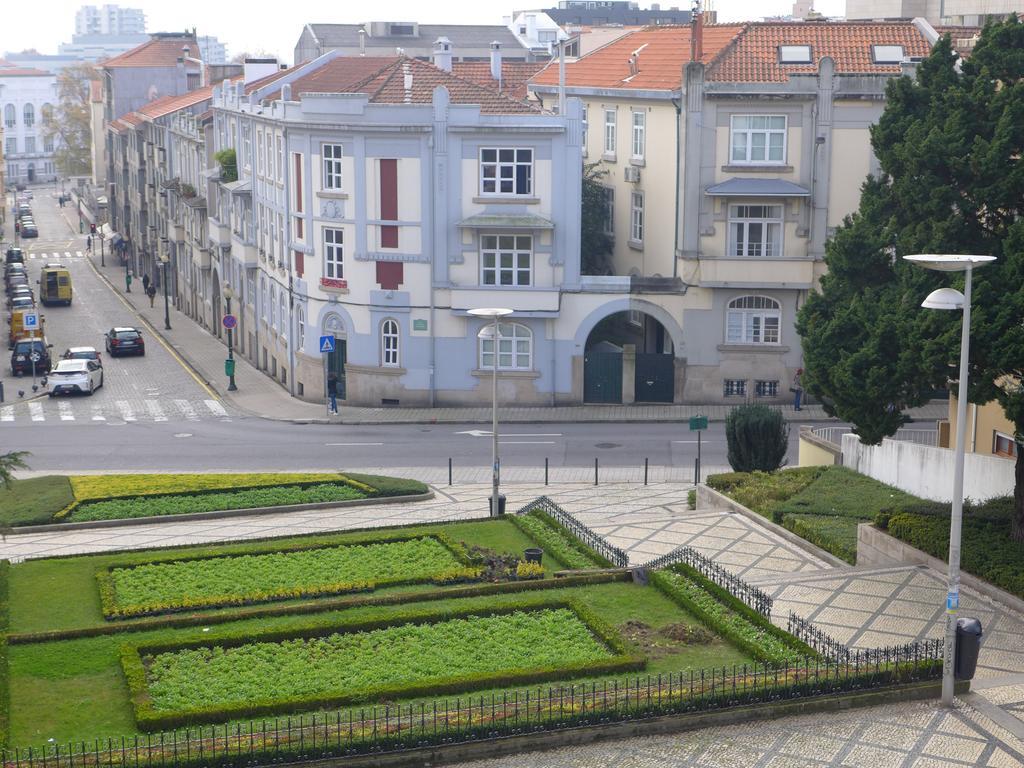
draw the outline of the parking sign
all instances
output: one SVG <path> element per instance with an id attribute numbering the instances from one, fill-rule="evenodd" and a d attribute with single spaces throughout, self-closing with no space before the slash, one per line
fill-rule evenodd
<path id="1" fill-rule="evenodd" d="M 34 331 L 39 329 L 39 315 L 34 312 L 23 314 L 23 329 Z"/>

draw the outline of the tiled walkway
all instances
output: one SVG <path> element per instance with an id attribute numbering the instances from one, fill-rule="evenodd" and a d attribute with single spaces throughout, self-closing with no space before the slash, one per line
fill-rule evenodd
<path id="1" fill-rule="evenodd" d="M 950 712 L 931 702 L 876 707 L 835 714 L 792 717 L 668 736 L 631 739 L 470 764 L 478 768 L 512 768 L 526 763 L 533 768 L 724 766 L 728 768 L 800 766 L 1000 766 L 1024 766 L 1024 617 L 962 588 L 962 613 L 981 618 L 986 633 L 974 689 Z M 944 576 L 919 567 L 832 568 L 811 551 L 782 540 L 755 521 L 719 509 L 688 510 L 688 485 L 619 483 L 592 485 L 565 482 L 554 485 L 509 483 L 503 487 L 511 511 L 545 494 L 642 563 L 685 543 L 767 590 L 775 599 L 774 620 L 783 625 L 790 610 L 810 620 L 837 639 L 856 647 L 899 644 L 942 634 Z M 436 488 L 437 498 L 427 502 L 246 517 L 58 533 L 17 534 L 0 540 L 0 556 L 16 559 L 116 549 L 152 547 L 483 516 L 491 486 L 479 483 Z"/>

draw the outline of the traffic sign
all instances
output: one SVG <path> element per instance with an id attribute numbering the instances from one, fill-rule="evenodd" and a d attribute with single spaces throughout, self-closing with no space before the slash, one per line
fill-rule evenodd
<path id="1" fill-rule="evenodd" d="M 229 330 L 234 329 L 237 325 L 237 317 L 230 314 L 228 314 L 223 317 L 222 322 L 224 328 Z"/>
<path id="2" fill-rule="evenodd" d="M 39 315 L 34 312 L 23 314 L 23 328 L 26 330 L 39 330 Z"/>
<path id="3" fill-rule="evenodd" d="M 705 416 L 697 416 L 689 418 L 689 427 L 690 431 L 697 431 L 706 430 L 708 427 L 708 418 Z"/>
<path id="4" fill-rule="evenodd" d="M 322 354 L 331 353 L 335 350 L 335 337 L 330 335 L 320 336 L 319 350 Z"/>

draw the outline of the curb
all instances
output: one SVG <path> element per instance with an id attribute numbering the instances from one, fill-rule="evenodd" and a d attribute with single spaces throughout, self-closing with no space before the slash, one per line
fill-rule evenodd
<path id="1" fill-rule="evenodd" d="M 409 503 L 434 499 L 434 490 L 425 493 L 410 495 L 347 500 L 334 502 L 301 504 L 206 512 L 127 519 L 86 521 L 28 526 L 22 526 L 12 529 L 5 535 L 8 539 L 22 534 L 75 531 L 86 529 L 130 527 L 144 525 L 152 525 L 180 521 L 201 521 L 250 516 L 256 516 L 323 509 L 330 509 L 398 503 Z"/>

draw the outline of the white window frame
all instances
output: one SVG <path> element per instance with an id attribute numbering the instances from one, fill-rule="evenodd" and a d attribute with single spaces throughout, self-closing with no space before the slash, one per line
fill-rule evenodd
<path id="1" fill-rule="evenodd" d="M 645 218 L 644 197 L 644 192 L 635 190 L 631 192 L 629 241 L 634 244 L 642 245 L 644 241 Z"/>
<path id="2" fill-rule="evenodd" d="M 481 147 L 479 151 L 479 195 L 490 197 L 532 197 L 534 188 L 534 168 L 535 150 L 531 147 Z M 519 171 L 522 167 L 526 169 L 524 188 L 520 188 L 520 178 Z M 507 181 L 510 189 L 503 189 Z"/>
<path id="3" fill-rule="evenodd" d="M 617 110 L 613 108 L 605 108 L 604 111 L 603 155 L 609 158 L 614 158 L 616 154 L 617 134 Z"/>
<path id="4" fill-rule="evenodd" d="M 525 287 L 533 285 L 534 239 L 532 235 L 517 233 L 505 233 L 494 232 L 480 234 L 480 286 L 501 288 L 514 287 Z M 522 266 L 524 257 L 527 267 Z"/>
<path id="5" fill-rule="evenodd" d="M 631 160 L 644 160 L 645 156 L 646 140 L 646 111 L 633 110 L 631 118 Z"/>
<path id="6" fill-rule="evenodd" d="M 787 158 L 788 116 L 773 114 L 741 114 L 730 117 L 729 165 L 780 166 L 786 164 Z M 771 158 L 773 137 L 781 137 L 781 157 Z M 762 145 L 755 149 L 755 137 L 761 137 Z M 751 121 L 766 121 L 763 126 L 752 126 Z M 782 121 L 781 128 L 772 121 Z M 762 156 L 758 157 L 758 149 L 762 151 Z"/>
<path id="7" fill-rule="evenodd" d="M 289 315 L 288 310 L 285 291 L 282 289 L 279 293 L 278 298 L 279 320 L 278 328 L 282 336 L 285 335 L 288 327 L 288 319 Z"/>
<path id="8" fill-rule="evenodd" d="M 807 65 L 813 63 L 813 53 L 812 46 L 805 44 L 788 44 L 778 46 L 778 60 L 780 64 L 799 65 Z"/>
<path id="9" fill-rule="evenodd" d="M 780 204 L 740 204 L 729 204 L 728 219 L 728 253 L 729 257 L 752 258 L 780 258 L 783 254 L 784 206 Z M 761 240 L 752 240 L 752 233 L 761 232 Z M 759 213 L 763 215 L 753 215 Z"/>
<path id="10" fill-rule="evenodd" d="M 589 105 L 585 103 L 582 106 L 582 122 L 581 126 L 582 136 L 582 156 L 587 157 L 588 153 L 587 146 L 589 130 Z"/>
<path id="11" fill-rule="evenodd" d="M 498 323 L 498 370 L 533 370 L 533 333 L 529 327 L 519 323 Z M 478 358 L 480 370 L 494 370 L 494 339 L 478 339 Z"/>
<path id="12" fill-rule="evenodd" d="M 893 65 L 900 64 L 905 58 L 905 50 L 903 45 L 899 44 L 876 44 L 871 46 L 871 50 L 872 62 L 876 64 L 888 64 Z"/>
<path id="13" fill-rule="evenodd" d="M 305 338 L 305 311 L 303 306 L 299 303 L 296 308 L 297 347 L 300 351 L 304 348 Z"/>
<path id="14" fill-rule="evenodd" d="M 256 138 L 257 150 L 257 165 L 256 170 L 258 176 L 263 177 L 264 175 L 264 145 L 263 132 L 258 130 Z"/>
<path id="15" fill-rule="evenodd" d="M 269 287 L 269 297 L 268 301 L 269 307 L 269 316 L 268 323 L 271 328 L 277 327 L 277 293 L 276 286 L 272 280 Z"/>
<path id="16" fill-rule="evenodd" d="M 267 308 L 268 304 L 267 295 L 267 288 L 265 276 L 260 276 L 260 315 L 262 319 L 266 320 L 268 316 L 268 312 Z"/>
<path id="17" fill-rule="evenodd" d="M 341 191 L 343 187 L 343 170 L 342 166 L 343 150 L 343 145 L 339 143 L 324 143 L 321 147 L 322 166 L 323 170 L 322 189 L 330 191 Z"/>
<path id="18" fill-rule="evenodd" d="M 277 181 L 282 184 L 284 180 L 284 158 L 283 137 L 279 135 L 276 138 L 276 146 L 277 150 L 276 155 Z"/>
<path id="19" fill-rule="evenodd" d="M 400 367 L 400 330 L 397 321 L 392 318 L 388 318 L 381 322 L 380 331 L 380 342 L 381 366 L 395 368 Z"/>
<path id="20" fill-rule="evenodd" d="M 605 215 L 604 228 L 603 230 L 605 234 L 614 235 L 614 209 L 615 191 L 614 187 L 606 186 L 602 188 L 603 190 Z"/>
<path id="21" fill-rule="evenodd" d="M 1005 458 L 1015 459 L 1019 448 L 1013 435 L 1008 434 L 996 430 L 993 434 L 993 455 Z M 1008 452 L 999 450 L 1001 443 L 1005 443 L 1008 447 Z"/>
<path id="22" fill-rule="evenodd" d="M 755 397 L 762 398 L 774 398 L 779 396 L 779 380 L 755 380 Z"/>
<path id="23" fill-rule="evenodd" d="M 252 134 L 251 124 L 243 121 L 241 125 L 243 167 L 251 170 L 252 162 L 251 158 L 252 154 Z"/>
<path id="24" fill-rule="evenodd" d="M 746 380 L 742 379 L 723 379 L 723 397 L 746 397 Z"/>
<path id="25" fill-rule="evenodd" d="M 340 228 L 324 227 L 323 232 L 324 252 L 323 277 L 334 279 L 344 279 L 344 230 Z"/>
<path id="26" fill-rule="evenodd" d="M 781 344 L 782 311 L 780 302 L 772 297 L 760 295 L 742 295 L 729 300 L 726 311 L 725 344 L 777 346 Z"/>

